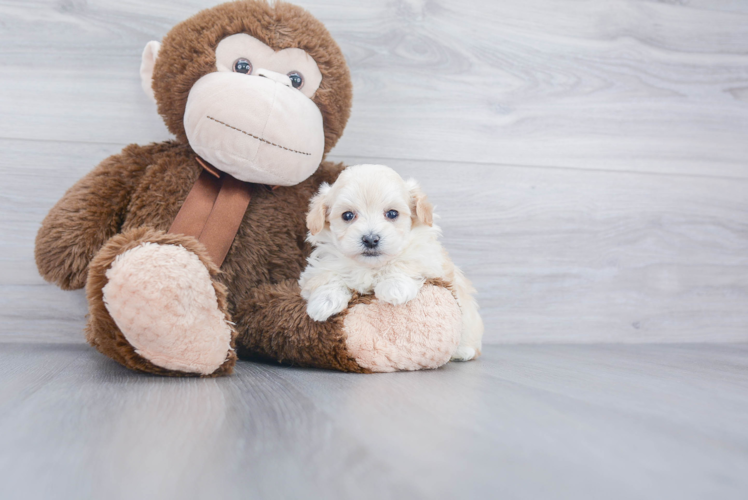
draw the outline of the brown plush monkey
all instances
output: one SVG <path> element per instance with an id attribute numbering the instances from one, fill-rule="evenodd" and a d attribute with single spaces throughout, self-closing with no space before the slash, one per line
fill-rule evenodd
<path id="1" fill-rule="evenodd" d="M 305 217 L 309 200 L 322 182 L 333 182 L 343 167 L 322 160 L 340 137 L 349 116 L 352 90 L 348 68 L 339 48 L 322 24 L 301 8 L 283 3 L 270 5 L 262 1 L 238 1 L 208 9 L 172 28 L 161 44 L 150 42 L 143 55 L 142 76 L 175 140 L 145 146 L 131 145 L 102 163 L 70 189 L 45 218 L 36 240 L 36 263 L 43 277 L 65 289 L 87 288 L 90 315 L 86 330 L 88 341 L 101 352 L 131 369 L 160 374 L 213 376 L 230 374 L 238 356 L 263 358 L 284 363 L 359 372 L 406 370 L 437 367 L 447 362 L 459 342 L 459 309 L 450 291 L 439 283 L 427 284 L 415 300 L 398 308 L 369 297 L 355 297 L 347 310 L 323 323 L 309 319 L 297 282 L 310 250 L 306 238 Z M 222 253 L 218 234 L 229 235 Z"/>

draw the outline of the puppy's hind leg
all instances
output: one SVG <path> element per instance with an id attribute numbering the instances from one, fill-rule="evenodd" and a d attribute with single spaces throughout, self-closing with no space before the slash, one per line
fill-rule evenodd
<path id="1" fill-rule="evenodd" d="M 480 356 L 482 344 L 483 324 L 482 320 L 477 310 L 477 305 L 472 297 L 469 296 L 468 303 L 463 305 L 462 310 L 463 317 L 462 320 L 462 334 L 460 344 L 451 359 L 455 361 L 468 361 Z"/>
<path id="2" fill-rule="evenodd" d="M 474 297 L 475 290 L 459 269 L 455 267 L 454 272 L 453 288 L 455 292 L 462 314 L 462 332 L 460 344 L 457 349 L 453 354 L 451 359 L 455 361 L 469 361 L 481 355 L 482 337 L 484 329 L 483 321 L 478 311 L 478 305 Z"/>

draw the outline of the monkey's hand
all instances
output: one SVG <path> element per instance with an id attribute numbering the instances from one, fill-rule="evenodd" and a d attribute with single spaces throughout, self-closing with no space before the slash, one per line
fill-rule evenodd
<path id="1" fill-rule="evenodd" d="M 453 294 L 441 283 L 426 283 L 414 299 L 404 305 L 394 306 L 369 295 L 355 295 L 345 310 L 325 321 L 316 321 L 309 316 L 307 310 L 308 304 L 301 295 L 299 285 L 291 279 L 277 284 L 265 284 L 253 290 L 242 300 L 238 302 L 233 317 L 238 332 L 237 347 L 239 357 L 269 359 L 298 366 L 311 366 L 353 372 L 385 372 L 436 368 L 448 362 L 460 343 L 461 325 L 461 312 Z"/>
<path id="2" fill-rule="evenodd" d="M 113 236 L 118 233 L 132 193 L 146 168 L 152 161 L 156 149 L 164 146 L 152 145 L 144 147 L 131 144 L 119 154 L 108 158 L 69 189 L 47 215 L 36 237 L 35 256 L 38 269 L 43 278 L 67 290 L 82 288 L 85 284 L 89 264 L 100 248 Z"/>

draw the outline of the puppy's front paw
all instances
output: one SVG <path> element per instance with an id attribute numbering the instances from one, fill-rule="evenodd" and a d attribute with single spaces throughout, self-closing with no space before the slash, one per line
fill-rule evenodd
<path id="1" fill-rule="evenodd" d="M 325 321 L 331 316 L 340 312 L 346 309 L 352 297 L 351 293 L 346 289 L 339 287 L 325 287 L 323 286 L 313 291 L 308 299 L 307 310 L 308 315 L 313 319 L 320 322 Z"/>
<path id="2" fill-rule="evenodd" d="M 421 287 L 419 283 L 411 279 L 388 279 L 377 284 L 374 291 L 377 298 L 393 305 L 402 305 L 414 299 L 417 295 Z"/>

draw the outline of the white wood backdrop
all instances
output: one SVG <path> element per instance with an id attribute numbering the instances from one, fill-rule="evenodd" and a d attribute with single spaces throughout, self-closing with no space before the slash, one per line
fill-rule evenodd
<path id="1" fill-rule="evenodd" d="M 439 208 L 447 248 L 477 286 L 487 326 L 486 342 L 653 342 L 748 341 L 748 1 L 712 0 L 647 1 L 461 0 L 386 1 L 299 0 L 327 25 L 340 44 L 352 68 L 355 92 L 354 109 L 346 134 L 330 158 L 351 163 L 381 162 L 419 179 Z M 139 56 L 147 41 L 161 38 L 173 24 L 216 2 L 195 0 L 95 1 L 0 0 L 0 341 L 81 342 L 86 305 L 82 292 L 64 292 L 42 282 L 33 263 L 33 240 L 41 218 L 69 186 L 101 160 L 131 142 L 146 143 L 170 137 L 154 108 L 142 92 L 138 78 Z"/>

